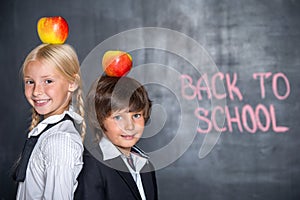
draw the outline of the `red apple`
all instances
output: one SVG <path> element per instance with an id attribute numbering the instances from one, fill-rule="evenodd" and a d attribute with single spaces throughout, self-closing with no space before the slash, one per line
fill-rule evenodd
<path id="1" fill-rule="evenodd" d="M 67 38 L 68 36 L 69 29 L 67 21 L 62 17 L 60 16 L 54 16 L 52 17 L 44 17 L 40 19 L 39 20 L 37 26 L 38 35 L 43 43 L 56 44 L 63 44 Z"/>
<path id="2" fill-rule="evenodd" d="M 128 53 L 121 51 L 107 51 L 104 55 L 102 61 L 102 66 L 104 71 L 108 76 L 117 77 L 121 77 L 125 75 L 129 72 L 132 67 L 132 57 Z"/>

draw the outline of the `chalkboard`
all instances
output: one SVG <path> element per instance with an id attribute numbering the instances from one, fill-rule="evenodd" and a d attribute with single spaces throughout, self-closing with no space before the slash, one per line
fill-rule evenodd
<path id="1" fill-rule="evenodd" d="M 78 0 L 68 1 L 42 1 L 36 2 L 30 1 L 19 1 L 1 2 L 1 38 L 0 52 L 2 96 L 0 105 L 2 113 L 0 143 L 0 199 L 13 199 L 16 191 L 16 185 L 9 176 L 12 166 L 22 149 L 30 119 L 30 108 L 24 97 L 22 81 L 19 71 L 24 59 L 31 49 L 40 43 L 36 30 L 37 20 L 43 16 L 61 15 L 69 22 L 70 33 L 67 43 L 71 44 L 77 51 L 82 67 L 86 93 L 94 79 L 101 74 L 101 57 L 105 51 L 114 48 L 127 51 L 133 56 L 134 68 L 128 75 L 137 79 L 145 85 L 154 104 L 152 117 L 138 146 L 149 154 L 156 167 L 160 199 L 244 199 L 300 199 L 300 158 L 298 154 L 300 143 L 300 138 L 298 134 L 300 113 L 299 93 L 300 83 L 299 79 L 300 13 L 300 3 L 295 1 L 191 1 L 168 0 L 164 1 L 110 1 L 96 0 L 83 2 Z"/>

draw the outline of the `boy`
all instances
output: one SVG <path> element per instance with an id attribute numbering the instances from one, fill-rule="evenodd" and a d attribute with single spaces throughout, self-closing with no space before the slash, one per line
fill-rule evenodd
<path id="1" fill-rule="evenodd" d="M 100 133 L 99 142 L 93 149 L 89 149 L 93 154 L 86 150 L 84 154 L 84 166 L 78 180 L 79 184 L 75 195 L 75 199 L 92 199 L 119 200 L 124 199 L 129 200 L 133 199 L 146 200 L 157 200 L 157 187 L 155 173 L 153 167 L 149 161 L 147 156 L 138 148 L 135 145 L 141 137 L 144 130 L 144 126 L 150 116 L 151 106 L 151 102 L 145 89 L 141 84 L 132 78 L 124 77 L 119 78 L 115 77 L 103 76 L 98 80 L 95 96 L 95 108 L 97 120 L 101 128 L 103 134 Z"/>

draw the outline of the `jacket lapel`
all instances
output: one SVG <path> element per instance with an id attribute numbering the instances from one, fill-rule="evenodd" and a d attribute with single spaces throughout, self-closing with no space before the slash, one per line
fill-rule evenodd
<path id="1" fill-rule="evenodd" d="M 158 199 L 155 196 L 156 192 L 157 194 L 156 187 L 157 189 L 156 182 L 156 178 L 152 175 L 155 175 L 150 171 L 153 171 L 154 170 L 151 164 L 149 163 L 147 163 L 142 169 L 140 173 L 143 184 L 144 191 L 145 193 L 146 199 Z"/>
<path id="2" fill-rule="evenodd" d="M 142 200 L 139 191 L 133 178 L 131 174 L 123 161 L 121 157 L 117 157 L 117 158 L 109 160 L 104 161 L 104 162 L 119 174 L 121 178 L 124 182 L 130 189 L 133 194 L 137 200 Z M 103 154 L 99 146 L 100 145 L 96 145 L 94 146 L 93 147 L 93 156 L 94 156 L 98 159 L 103 161 Z"/>
<path id="3" fill-rule="evenodd" d="M 139 191 L 135 182 L 132 176 L 122 159 L 123 158 L 118 157 L 117 158 L 110 160 L 104 161 L 106 162 L 111 166 L 117 166 L 118 168 L 118 170 L 115 169 L 116 171 L 120 176 L 126 185 L 128 186 L 135 197 L 136 199 L 140 200 L 142 199 L 140 195 Z"/>

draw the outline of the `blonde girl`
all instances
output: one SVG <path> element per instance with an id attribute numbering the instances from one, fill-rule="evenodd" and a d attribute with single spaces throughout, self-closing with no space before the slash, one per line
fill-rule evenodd
<path id="1" fill-rule="evenodd" d="M 25 59 L 22 69 L 26 99 L 32 107 L 32 121 L 29 130 L 28 138 L 19 163 L 16 169 L 15 179 L 18 183 L 18 189 L 16 199 L 73 199 L 73 195 L 77 185 L 77 177 L 82 168 L 83 163 L 82 158 L 83 146 L 82 142 L 85 134 L 84 111 L 81 84 L 80 68 L 77 55 L 73 48 L 67 44 L 58 45 L 50 44 L 42 44 L 33 49 Z M 31 142 L 31 149 L 28 154 L 29 145 Z M 34 138 L 36 141 L 32 142 Z"/>

